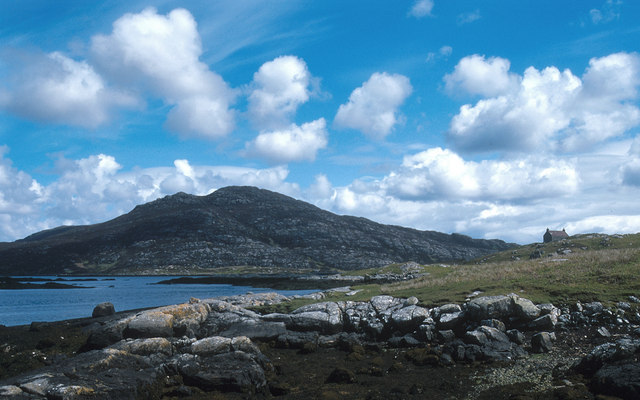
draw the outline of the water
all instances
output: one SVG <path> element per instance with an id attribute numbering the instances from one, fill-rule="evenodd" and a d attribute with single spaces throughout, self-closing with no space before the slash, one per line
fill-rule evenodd
<path id="1" fill-rule="evenodd" d="M 249 292 L 276 292 L 287 295 L 312 293 L 316 290 L 274 290 L 266 288 L 255 288 L 247 286 L 236 286 L 225 284 L 186 284 L 156 285 L 152 284 L 172 277 L 145 277 L 82 277 L 97 280 L 80 282 L 66 281 L 60 283 L 93 288 L 75 289 L 46 289 L 0 290 L 0 324 L 8 326 L 29 324 L 33 321 L 55 321 L 75 318 L 90 317 L 95 306 L 103 302 L 112 302 L 117 311 L 129 310 L 147 307 L 155 307 L 188 302 L 191 297 L 204 298 L 242 294 Z M 57 277 L 38 277 L 55 279 Z"/>

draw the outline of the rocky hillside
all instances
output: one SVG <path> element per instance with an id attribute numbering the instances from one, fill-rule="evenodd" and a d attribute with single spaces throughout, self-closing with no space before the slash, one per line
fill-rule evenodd
<path id="1" fill-rule="evenodd" d="M 427 263 L 469 259 L 509 248 L 511 245 L 499 240 L 480 240 L 457 234 L 447 234 L 379 224 L 363 218 L 336 215 L 304 202 L 276 193 L 251 187 L 226 187 L 206 196 L 197 196 L 180 193 L 138 206 L 129 213 L 104 223 L 85 226 L 65 226 L 37 233 L 19 241 L 0 244 L 0 274 L 14 275 L 71 273 L 102 274 L 146 274 L 215 272 L 216 268 L 231 266 L 260 266 L 266 273 L 271 268 L 292 272 L 345 270 L 378 267 L 397 262 L 413 261 Z"/>

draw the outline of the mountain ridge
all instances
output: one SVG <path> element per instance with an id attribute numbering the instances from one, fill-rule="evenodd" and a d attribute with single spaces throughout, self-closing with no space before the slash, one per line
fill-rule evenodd
<path id="1" fill-rule="evenodd" d="M 36 233 L 11 243 L 0 243 L 0 273 L 5 274 L 79 274 L 178 274 L 214 272 L 217 268 L 231 266 L 251 266 L 283 269 L 291 272 L 349 270 L 382 266 L 397 262 L 415 261 L 421 263 L 443 262 L 468 259 L 506 249 L 512 245 L 499 240 L 473 239 L 463 235 L 424 231 L 392 225 L 384 225 L 359 217 L 337 215 L 308 203 L 274 192 L 247 186 L 229 186 L 204 196 L 196 196 L 180 192 L 135 207 L 132 211 L 108 221 L 92 225 L 63 226 Z"/>

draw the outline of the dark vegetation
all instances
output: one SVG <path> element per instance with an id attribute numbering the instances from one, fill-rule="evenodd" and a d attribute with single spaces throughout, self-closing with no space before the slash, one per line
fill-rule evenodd
<path id="1" fill-rule="evenodd" d="M 251 187 L 226 187 L 206 196 L 196 196 L 180 193 L 139 206 L 129 213 L 104 223 L 86 226 L 62 227 L 37 233 L 19 241 L 0 244 L 0 273 L 8 275 L 95 274 L 111 275 L 120 274 L 141 275 L 145 274 L 190 275 L 215 273 L 219 267 L 258 267 L 261 273 L 331 273 L 336 271 L 380 267 L 396 262 L 414 261 L 422 264 L 471 259 L 513 247 L 503 241 L 473 239 L 463 235 L 424 231 L 375 223 L 367 219 L 333 214 L 301 201 L 276 193 Z"/>

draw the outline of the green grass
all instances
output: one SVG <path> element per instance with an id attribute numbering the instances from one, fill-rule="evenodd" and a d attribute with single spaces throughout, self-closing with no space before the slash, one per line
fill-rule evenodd
<path id="1" fill-rule="evenodd" d="M 362 291 L 355 296 L 348 297 L 343 294 L 334 294 L 330 300 L 365 300 L 380 293 L 400 297 L 416 296 L 424 306 L 434 306 L 452 302 L 463 303 L 470 293 L 481 290 L 484 295 L 493 295 L 514 293 L 540 303 L 568 304 L 577 301 L 585 302 L 598 300 L 609 304 L 626 299 L 630 295 L 640 296 L 640 234 L 628 235 L 580 235 L 561 242 L 528 245 L 489 256 L 463 264 L 444 267 L 437 265 L 422 266 L 429 275 L 416 279 L 392 284 L 354 286 Z M 529 255 L 537 248 L 545 252 L 541 259 L 529 259 Z M 565 254 L 557 253 L 568 249 L 572 251 Z M 388 266 L 390 273 L 397 266 Z M 366 269 L 357 273 L 372 273 Z"/>

